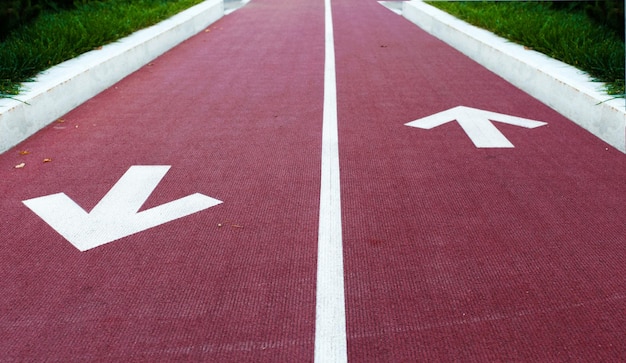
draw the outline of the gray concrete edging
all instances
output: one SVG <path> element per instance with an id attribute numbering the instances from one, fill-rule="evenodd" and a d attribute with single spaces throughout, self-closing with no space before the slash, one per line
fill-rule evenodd
<path id="1" fill-rule="evenodd" d="M 407 19 L 429 33 L 450 45 L 485 67 L 566 117 L 620 151 L 626 153 L 626 105 L 624 99 L 614 99 L 602 91 L 602 83 L 592 81 L 590 77 L 579 70 L 562 62 L 553 59 L 541 53 L 520 46 L 480 28 L 473 26 L 419 0 L 403 1 L 402 15 Z"/>
<path id="2" fill-rule="evenodd" d="M 155 25 L 136 32 L 120 40 L 84 54 L 55 66 L 43 72 L 33 81 L 25 84 L 24 91 L 13 99 L 0 99 L 0 154 L 6 151 L 81 104 L 114 84 L 180 43 L 204 29 L 224 15 L 224 0 L 207 0 Z"/>

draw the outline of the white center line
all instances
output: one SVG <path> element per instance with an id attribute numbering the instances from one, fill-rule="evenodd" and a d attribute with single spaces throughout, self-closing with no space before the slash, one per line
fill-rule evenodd
<path id="1" fill-rule="evenodd" d="M 339 162 L 337 116 L 337 104 L 334 42 L 331 5 L 330 0 L 325 0 L 325 56 L 323 122 L 322 141 L 320 207 L 318 242 L 315 348 L 314 353 L 314 360 L 319 363 L 336 362 L 347 362 L 346 324 L 345 311 L 343 258 L 341 215 Z"/>

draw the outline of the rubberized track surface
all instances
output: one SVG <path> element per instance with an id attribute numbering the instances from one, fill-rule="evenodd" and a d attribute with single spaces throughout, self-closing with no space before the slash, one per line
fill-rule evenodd
<path id="1" fill-rule="evenodd" d="M 314 354 L 316 271 L 324 76 L 324 2 L 255 0 L 88 102 L 0 157 L 1 226 L 0 351 L 4 361 L 312 361 Z M 422 361 L 618 361 L 626 355 L 623 332 L 626 328 L 626 158 L 547 107 L 373 1 L 333 0 L 336 65 L 348 360 L 353 362 Z M 172 165 L 142 209 L 146 209 L 198 192 L 219 199 L 222 204 L 82 253 L 23 205 L 22 201 L 62 191 L 89 212 L 131 165 Z M 515 148 L 477 149 L 456 122 L 428 130 L 406 127 L 405 123 L 461 105 L 548 122 L 533 130 L 497 124 Z"/>

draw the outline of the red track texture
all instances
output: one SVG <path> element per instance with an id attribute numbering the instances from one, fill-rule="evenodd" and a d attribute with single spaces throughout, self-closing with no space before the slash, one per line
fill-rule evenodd
<path id="1" fill-rule="evenodd" d="M 267 361 L 297 362 L 312 358 L 315 317 L 315 291 L 323 87 L 324 37 L 323 2 L 291 1 L 287 6 L 278 1 L 258 1 L 240 9 L 62 118 L 0 158 L 2 203 L 0 309 L 0 361 L 119 362 L 196 361 L 226 362 Z M 148 208 L 199 192 L 224 202 L 218 206 L 81 253 L 23 205 L 20 201 L 62 191 L 89 212 L 131 165 L 172 165 L 143 208 Z M 29 150 L 30 155 L 19 155 L 20 150 Z M 25 161 L 24 169 L 12 168 Z"/>
<path id="2" fill-rule="evenodd" d="M 0 237 L 0 316 L 0 361 L 112 361 L 304 362 L 313 360 L 324 63 L 324 2 L 255 0 L 171 51 L 0 156 Z M 473 361 L 619 361 L 626 355 L 626 202 L 626 157 L 537 101 L 373 1 L 333 0 L 339 129 L 348 356 L 350 362 Z M 198 192 L 220 200 L 223 204 L 81 253 L 21 203 L 25 200 L 62 191 L 89 212 L 131 165 L 169 165 L 173 166 L 148 200 L 144 210 Z M 548 122 L 535 130 L 501 124 L 497 126 L 516 147 L 512 149 L 477 149 L 456 122 L 428 130 L 406 127 L 405 123 L 457 106 L 466 106 Z"/>
<path id="3" fill-rule="evenodd" d="M 334 1 L 339 133 L 341 162 L 348 354 L 353 362 L 466 361 L 616 361 L 626 358 L 626 206 L 626 158 L 572 123 L 451 48 L 373 2 Z M 531 130 L 498 123 L 498 127 L 514 145 L 514 149 L 477 149 L 456 122 L 428 130 L 409 128 L 404 123 L 461 105 L 548 122 L 547 126 Z"/>

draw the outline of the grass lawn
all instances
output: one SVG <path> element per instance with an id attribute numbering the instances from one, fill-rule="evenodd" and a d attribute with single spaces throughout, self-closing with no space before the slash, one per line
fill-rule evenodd
<path id="1" fill-rule="evenodd" d="M 546 3 L 533 1 L 427 1 L 432 5 L 474 25 L 484 28 L 502 37 L 523 45 L 574 66 L 587 73 L 596 80 L 607 83 L 607 93 L 624 98 L 625 56 L 624 43 L 615 32 L 592 21 L 583 12 L 552 9 Z"/>
<path id="2" fill-rule="evenodd" d="M 10 33 L 8 37 L 0 42 L 0 97 L 10 97 L 19 94 L 21 83 L 29 81 L 40 72 L 64 61 L 124 37 L 136 31 L 157 23 L 203 1 L 203 0 L 104 0 L 89 2 L 79 5 L 75 9 L 58 11 L 46 11 L 31 23 Z"/>

